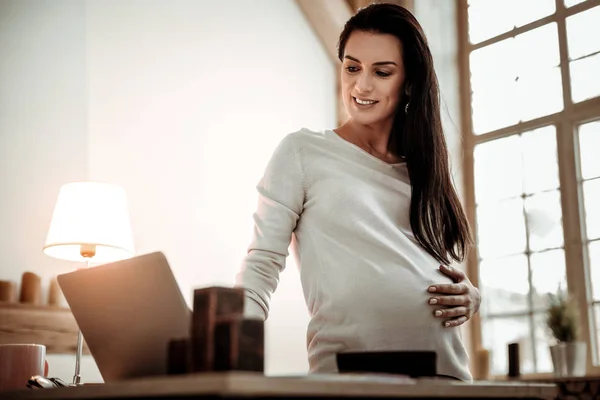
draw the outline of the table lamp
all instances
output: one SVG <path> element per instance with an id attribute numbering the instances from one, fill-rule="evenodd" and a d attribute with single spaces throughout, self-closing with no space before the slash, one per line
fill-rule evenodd
<path id="1" fill-rule="evenodd" d="M 77 262 L 85 262 L 88 268 L 93 260 L 95 265 L 112 262 L 132 257 L 134 253 L 132 233 L 125 191 L 121 187 L 112 184 L 93 182 L 76 182 L 66 184 L 61 187 L 53 213 L 45 244 L 43 248 L 44 253 L 54 258 Z M 76 363 L 73 384 L 80 385 L 80 365 L 82 353 L 83 339 L 81 330 L 79 330 L 76 357 Z"/>

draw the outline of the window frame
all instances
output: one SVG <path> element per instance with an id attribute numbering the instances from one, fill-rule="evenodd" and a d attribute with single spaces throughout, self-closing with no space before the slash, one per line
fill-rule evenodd
<path id="1" fill-rule="evenodd" d="M 463 141 L 463 161 L 465 200 L 464 204 L 469 222 L 475 232 L 476 226 L 476 210 L 474 176 L 474 148 L 478 144 L 528 131 L 548 125 L 554 125 L 556 129 L 557 151 L 563 224 L 565 260 L 567 267 L 568 292 L 576 299 L 581 318 L 581 340 L 587 343 L 587 375 L 595 376 L 600 375 L 600 360 L 592 338 L 593 313 L 593 302 L 589 272 L 589 260 L 587 252 L 587 240 L 583 232 L 585 221 L 583 213 L 583 203 L 581 171 L 579 171 L 579 155 L 577 126 L 600 119 L 600 96 L 577 103 L 572 103 L 566 24 L 566 18 L 600 5 L 600 0 L 589 0 L 568 8 L 564 6 L 563 0 L 555 0 L 556 6 L 555 13 L 512 30 L 474 44 L 469 43 L 468 8 L 467 0 L 457 0 L 457 20 L 461 115 L 461 126 Z M 470 53 L 475 50 L 535 29 L 552 22 L 557 24 L 563 99 L 563 110 L 559 112 L 478 135 L 473 132 L 471 99 L 470 68 Z M 471 354 L 475 355 L 482 346 L 481 318 L 478 312 L 469 325 L 471 341 Z M 477 247 L 473 246 L 466 261 L 466 269 L 473 284 L 479 287 L 479 264 Z M 549 377 L 550 373 L 525 374 L 522 378 Z M 477 371 L 481 370 L 478 357 L 472 357 L 472 367 Z"/>

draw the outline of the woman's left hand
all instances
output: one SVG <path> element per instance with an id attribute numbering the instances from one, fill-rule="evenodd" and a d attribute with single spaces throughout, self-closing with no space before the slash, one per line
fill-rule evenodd
<path id="1" fill-rule="evenodd" d="M 478 289 L 474 286 L 463 272 L 455 268 L 449 266 L 441 265 L 439 270 L 450 278 L 455 282 L 452 284 L 440 284 L 432 285 L 428 288 L 428 292 L 435 295 L 429 299 L 429 305 L 444 306 L 448 308 L 439 308 L 434 311 L 434 316 L 444 320 L 443 327 L 456 327 L 468 321 L 479 309 L 481 301 L 481 297 Z"/>

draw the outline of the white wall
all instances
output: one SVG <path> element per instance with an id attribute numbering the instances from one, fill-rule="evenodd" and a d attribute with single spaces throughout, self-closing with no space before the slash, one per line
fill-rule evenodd
<path id="1" fill-rule="evenodd" d="M 88 156 L 87 114 L 88 110 L 85 46 L 85 4 L 76 0 L 42 1 L 0 0 L 0 275 L 0 279 L 19 282 L 23 271 L 32 271 L 42 277 L 45 293 L 50 279 L 57 274 L 70 271 L 75 265 L 50 258 L 41 253 L 59 187 L 66 182 L 86 179 Z M 49 356 L 50 374 L 71 380 L 73 371 L 74 355 Z M 94 364 L 88 357 L 82 367 L 95 378 L 98 374 Z"/>
<path id="2" fill-rule="evenodd" d="M 45 257 L 40 251 L 60 184 L 81 179 L 108 181 L 122 185 L 128 193 L 136 250 L 141 254 L 160 249 L 167 255 L 184 295 L 191 302 L 193 288 L 216 284 L 231 285 L 249 241 L 256 196 L 254 188 L 273 149 L 282 136 L 303 126 L 319 129 L 335 126 L 335 72 L 319 42 L 293 0 L 220 1 L 166 0 L 141 1 L 89 0 L 85 2 L 61 0 L 50 2 L 0 0 L 0 67 L 0 129 L 3 197 L 1 201 L 2 235 L 11 239 L 0 241 L 0 278 L 17 280 L 25 269 L 49 277 L 74 267 Z M 267 325 L 266 369 L 269 374 L 303 373 L 307 370 L 305 339 L 307 317 L 295 266 L 291 258 L 276 295 Z M 52 374 L 70 380 L 72 373 L 72 356 L 54 356 Z M 83 380 L 92 381 L 101 379 L 89 357 L 83 365 Z"/>

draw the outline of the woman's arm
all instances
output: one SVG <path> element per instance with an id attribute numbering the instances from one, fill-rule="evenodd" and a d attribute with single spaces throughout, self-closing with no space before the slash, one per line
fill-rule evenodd
<path id="1" fill-rule="evenodd" d="M 245 303 L 245 315 L 251 317 L 258 317 L 264 319 L 268 317 L 270 299 L 277 287 L 279 280 L 279 275 L 284 269 L 292 234 L 301 215 L 305 197 L 304 179 L 298 151 L 292 134 L 285 137 L 280 143 L 274 152 L 257 187 L 258 195 L 258 204 L 257 209 L 253 216 L 254 222 L 254 230 L 253 237 L 246 256 L 243 261 L 241 269 L 236 278 L 236 286 L 245 288 L 246 292 Z"/>

